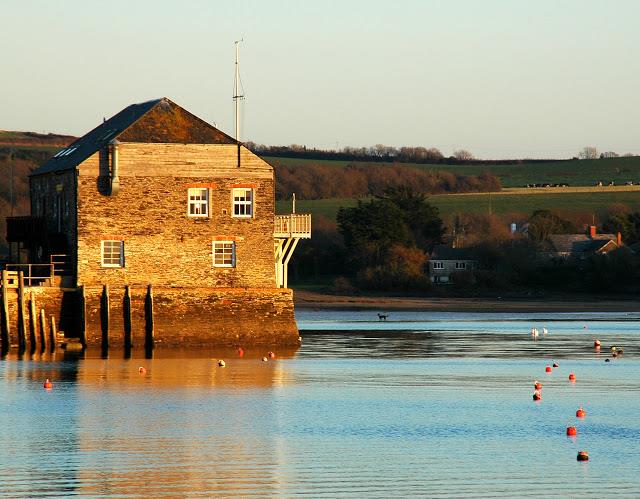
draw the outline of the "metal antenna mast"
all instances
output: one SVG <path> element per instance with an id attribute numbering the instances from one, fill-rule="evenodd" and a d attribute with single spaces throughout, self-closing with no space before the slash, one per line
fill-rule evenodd
<path id="1" fill-rule="evenodd" d="M 240 101 L 244 99 L 244 91 L 240 76 L 239 63 L 239 43 L 243 41 L 243 38 L 234 42 L 235 46 L 235 66 L 234 89 L 233 100 L 235 104 L 235 139 L 240 143 Z"/>

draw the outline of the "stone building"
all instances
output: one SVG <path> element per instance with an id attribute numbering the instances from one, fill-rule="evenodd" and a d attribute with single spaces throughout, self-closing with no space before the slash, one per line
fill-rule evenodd
<path id="1" fill-rule="evenodd" d="M 299 239 L 310 237 L 310 215 L 275 216 L 275 173 L 270 165 L 229 136 L 169 100 L 163 98 L 129 106 L 59 152 L 30 176 L 31 216 L 8 219 L 8 240 L 20 243 L 29 263 L 40 263 L 54 277 L 51 281 L 66 289 L 83 289 L 87 306 L 86 343 L 101 342 L 99 296 L 106 291 L 116 308 L 125 292 L 131 294 L 134 306 L 153 285 L 158 343 L 291 343 L 298 338 L 293 313 L 292 292 L 286 288 L 286 265 Z M 115 326 L 109 325 L 109 342 L 124 341 L 117 324 L 118 310 Z M 28 279 L 38 284 L 33 266 Z"/>

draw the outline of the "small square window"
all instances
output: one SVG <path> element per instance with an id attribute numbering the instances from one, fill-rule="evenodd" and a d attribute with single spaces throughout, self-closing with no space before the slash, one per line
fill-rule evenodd
<path id="1" fill-rule="evenodd" d="M 456 262 L 455 264 L 455 268 L 459 270 L 463 270 L 466 269 L 466 262 Z"/>
<path id="2" fill-rule="evenodd" d="M 215 241 L 213 244 L 213 267 L 226 267 L 228 268 L 236 266 L 235 242 L 229 241 Z"/>
<path id="3" fill-rule="evenodd" d="M 117 240 L 103 240 L 101 243 L 101 263 L 102 267 L 124 267 L 124 242 Z"/>
<path id="4" fill-rule="evenodd" d="M 440 261 L 434 261 L 433 264 L 433 268 L 436 269 L 444 269 L 444 262 Z"/>
<path id="5" fill-rule="evenodd" d="M 249 218 L 253 216 L 253 189 L 249 188 L 232 188 L 233 206 L 233 217 L 240 217 Z"/>
<path id="6" fill-rule="evenodd" d="M 209 189 L 205 188 L 188 188 L 188 215 L 191 217 L 208 217 L 209 213 Z"/>

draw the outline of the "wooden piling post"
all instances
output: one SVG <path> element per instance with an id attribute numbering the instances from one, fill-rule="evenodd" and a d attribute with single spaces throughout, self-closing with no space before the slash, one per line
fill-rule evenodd
<path id="1" fill-rule="evenodd" d="M 101 298 L 101 305 L 100 309 L 101 315 L 101 327 L 102 339 L 101 346 L 103 350 L 107 350 L 109 347 L 109 317 L 110 313 L 109 294 L 109 288 L 107 284 L 103 285 L 103 290 Z"/>
<path id="2" fill-rule="evenodd" d="M 47 338 L 47 329 L 45 311 L 44 309 L 40 309 L 40 325 L 41 347 L 41 353 L 45 353 L 48 341 Z"/>
<path id="3" fill-rule="evenodd" d="M 155 340 L 154 339 L 154 319 L 153 315 L 154 311 L 152 285 L 148 284 L 147 293 L 145 300 L 145 349 L 149 350 L 153 349 Z"/>
<path id="4" fill-rule="evenodd" d="M 79 309 L 79 338 L 81 343 L 84 349 L 86 346 L 86 299 L 85 288 L 83 284 L 80 288 L 80 295 L 79 302 L 80 300 Z"/>
<path id="5" fill-rule="evenodd" d="M 7 271 L 3 270 L 1 271 L 2 287 L 2 309 L 0 313 L 0 338 L 2 343 L 1 347 L 3 353 L 8 351 L 10 348 L 10 335 L 9 318 L 8 295 L 8 282 Z"/>
<path id="6" fill-rule="evenodd" d="M 129 285 L 125 285 L 125 293 L 123 301 L 124 327 L 124 348 L 129 350 L 132 346 L 132 329 L 131 306 L 131 298 L 130 289 Z"/>
<path id="7" fill-rule="evenodd" d="M 33 354 L 36 350 L 37 338 L 36 334 L 37 330 L 37 321 L 36 308 L 35 297 L 33 292 L 30 293 L 29 310 L 29 332 L 30 352 Z"/>
<path id="8" fill-rule="evenodd" d="M 57 330 L 55 320 L 55 316 L 51 314 L 50 319 L 50 326 L 49 330 L 50 334 L 50 350 L 52 353 L 55 351 L 57 340 Z"/>
<path id="9" fill-rule="evenodd" d="M 24 296 L 24 278 L 23 271 L 19 271 L 18 276 L 18 326 L 17 324 L 18 338 L 19 352 L 22 353 L 26 350 L 27 340 L 26 324 Z"/>

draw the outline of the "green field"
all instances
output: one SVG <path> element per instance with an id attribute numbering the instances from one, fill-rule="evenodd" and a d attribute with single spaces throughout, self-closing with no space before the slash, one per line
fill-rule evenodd
<path id="1" fill-rule="evenodd" d="M 577 212 L 600 212 L 615 203 L 623 203 L 629 205 L 633 211 L 640 210 L 640 191 L 618 191 L 616 192 L 571 192 L 543 194 L 514 194 L 510 193 L 476 194 L 456 194 L 436 195 L 428 197 L 429 202 L 438 207 L 442 216 L 447 217 L 457 213 L 487 213 L 492 212 L 498 214 L 519 212 L 529 214 L 539 209 L 563 210 Z M 353 199 L 327 199 L 304 201 L 298 200 L 296 204 L 296 211 L 302 213 L 311 213 L 315 215 L 323 215 L 333 220 L 339 208 L 353 206 L 358 202 Z M 277 213 L 291 213 L 291 203 L 287 201 L 277 201 Z"/>
<path id="2" fill-rule="evenodd" d="M 507 165 L 441 165 L 402 163 L 408 167 L 424 170 L 435 170 L 470 175 L 477 175 L 486 171 L 494 174 L 500 178 L 503 187 L 522 187 L 527 184 L 556 184 L 566 183 L 572 186 L 589 186 L 594 185 L 599 181 L 606 183 L 613 181 L 617 186 L 631 180 L 635 183 L 640 182 L 640 157 L 631 157 L 591 160 L 572 160 L 543 163 L 527 163 Z M 315 163 L 342 168 L 352 162 L 346 161 L 297 159 L 293 158 L 265 157 L 272 165 L 294 166 Z"/>

